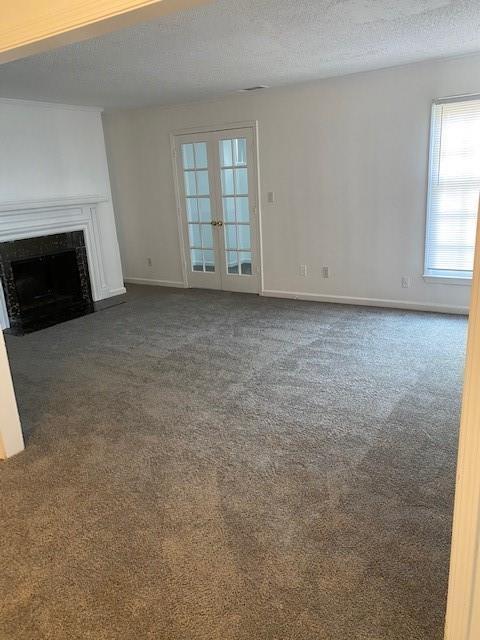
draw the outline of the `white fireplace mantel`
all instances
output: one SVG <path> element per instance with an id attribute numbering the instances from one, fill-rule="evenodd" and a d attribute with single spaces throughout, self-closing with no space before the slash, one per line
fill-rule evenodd
<path id="1" fill-rule="evenodd" d="M 90 195 L 81 195 L 69 197 L 42 199 L 33 200 L 0 202 L 0 214 L 11 213 L 15 214 L 20 211 L 46 209 L 63 208 L 78 205 L 85 206 L 89 204 L 96 204 L 108 201 L 109 197 L 107 195 L 95 194 Z"/>
<path id="2" fill-rule="evenodd" d="M 80 230 L 84 233 L 93 299 L 95 301 L 124 293 L 125 289 L 121 287 L 112 290 L 109 286 L 105 265 L 106 243 L 109 239 L 102 237 L 102 227 L 100 219 L 102 204 L 109 205 L 109 196 L 96 194 L 91 195 L 57 199 L 0 203 L 0 242 Z M 0 285 L 0 328 L 9 327 L 8 315 L 3 294 L 3 289 Z"/>

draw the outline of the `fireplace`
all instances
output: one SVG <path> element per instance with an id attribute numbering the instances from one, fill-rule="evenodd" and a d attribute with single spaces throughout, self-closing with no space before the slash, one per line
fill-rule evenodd
<path id="1" fill-rule="evenodd" d="M 24 239 L 0 243 L 0 274 L 12 333 L 21 334 L 30 332 L 92 312 L 93 305 L 84 235 L 82 231 L 71 232 Z"/>

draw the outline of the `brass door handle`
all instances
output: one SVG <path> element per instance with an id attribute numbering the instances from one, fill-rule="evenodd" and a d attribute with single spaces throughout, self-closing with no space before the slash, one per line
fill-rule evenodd
<path id="1" fill-rule="evenodd" d="M 223 221 L 219 220 L 212 220 L 210 224 L 213 226 L 223 226 Z"/>
<path id="2" fill-rule="evenodd" d="M 217 220 L 217 225 L 221 227 L 222 225 L 223 227 L 223 221 L 219 220 L 218 222 Z"/>

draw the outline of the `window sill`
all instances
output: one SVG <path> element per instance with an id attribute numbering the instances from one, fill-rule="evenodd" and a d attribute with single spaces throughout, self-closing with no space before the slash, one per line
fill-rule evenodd
<path id="1" fill-rule="evenodd" d="M 472 277 L 460 277 L 436 275 L 423 275 L 424 281 L 429 284 L 451 284 L 456 285 L 471 286 L 472 281 Z"/>

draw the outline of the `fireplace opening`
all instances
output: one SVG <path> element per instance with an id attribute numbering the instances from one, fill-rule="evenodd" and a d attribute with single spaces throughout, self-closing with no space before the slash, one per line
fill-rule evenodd
<path id="1" fill-rule="evenodd" d="M 10 324 L 10 333 L 18 334 L 27 333 L 93 312 L 94 308 L 91 290 L 85 241 L 82 230 L 65 233 L 17 240 L 0 243 L 0 277 L 5 297 Z"/>
<path id="2" fill-rule="evenodd" d="M 82 291 L 75 250 L 61 252 L 12 262 L 12 269 L 21 313 L 29 312 L 40 307 L 44 307 L 45 311 L 54 307 L 58 309 L 68 304 L 82 302 Z"/>

